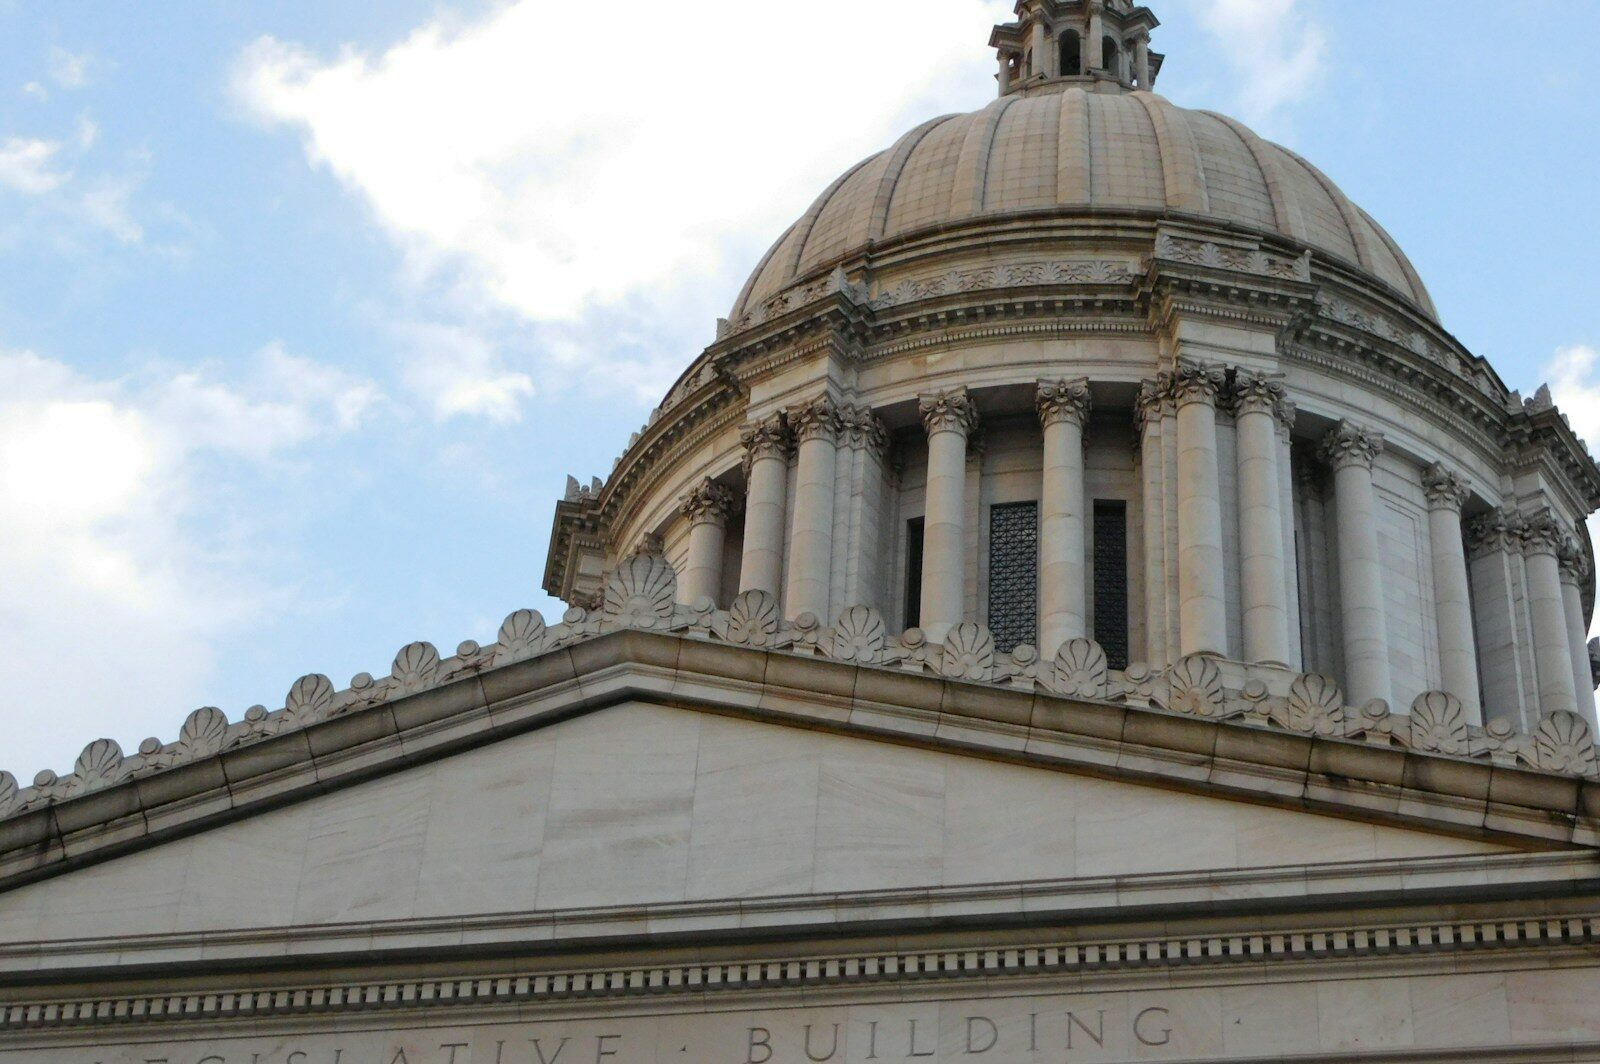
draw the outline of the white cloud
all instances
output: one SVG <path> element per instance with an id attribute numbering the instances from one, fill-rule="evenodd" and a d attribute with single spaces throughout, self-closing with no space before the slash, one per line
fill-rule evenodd
<path id="1" fill-rule="evenodd" d="M 0 656 L 0 707 L 8 721 L 4 767 L 27 774 L 60 734 L 112 734 L 127 746 L 143 736 L 121 734 L 136 718 L 166 721 L 209 682 L 218 638 L 283 601 L 288 591 L 260 577 L 249 557 L 249 532 L 217 511 L 221 485 L 209 478 L 217 456 L 258 463 L 356 426 L 381 397 L 368 382 L 270 347 L 259 353 L 244 381 L 226 384 L 199 372 L 153 372 L 125 381 L 96 380 L 30 352 L 0 352 L 0 607 L 0 640 L 20 652 Z M 73 668 L 75 659 L 93 659 L 93 668 Z"/>
<path id="2" fill-rule="evenodd" d="M 481 416 L 494 423 L 510 423 L 520 419 L 522 401 L 534 394 L 534 383 L 529 375 L 506 368 L 492 344 L 476 333 L 463 327 L 421 322 L 398 330 L 412 349 L 404 371 L 405 383 L 440 421 L 461 415 Z"/>
<path id="3" fill-rule="evenodd" d="M 70 178 L 70 173 L 56 169 L 54 165 L 62 144 L 58 142 L 32 138 L 12 137 L 0 143 L 0 187 L 29 195 L 42 195 L 56 190 Z"/>
<path id="4" fill-rule="evenodd" d="M 60 88 L 71 91 L 83 88 L 89 83 L 90 56 L 86 53 L 74 53 L 59 47 L 53 47 L 49 54 L 49 79 Z"/>
<path id="5" fill-rule="evenodd" d="M 1241 116 L 1252 123 L 1267 123 L 1283 108 L 1307 97 L 1322 76 L 1326 34 L 1306 12 L 1302 0 L 1210 0 L 1202 6 L 1200 20 L 1217 40 L 1220 52 L 1235 75 Z"/>
<path id="6" fill-rule="evenodd" d="M 23 96 L 38 101 L 48 100 L 49 93 L 43 84 L 37 81 L 29 81 L 22 86 L 20 91 Z"/>
<path id="7" fill-rule="evenodd" d="M 802 16 L 776 5 L 744 5 L 731 26 L 726 3 L 690 0 L 633 13 L 628 29 L 592 44 L 591 10 L 524 0 L 497 5 L 476 22 L 431 21 L 386 51 L 347 50 L 321 58 L 292 43 L 263 37 L 240 56 L 236 93 L 255 116 L 299 131 L 308 157 L 360 197 L 407 258 L 403 276 L 454 299 L 464 321 L 509 311 L 525 320 L 571 323 L 600 308 L 641 300 L 660 306 L 681 294 L 672 313 L 695 309 L 702 344 L 758 251 L 747 243 L 753 234 L 774 238 L 838 172 L 936 109 L 968 108 L 985 101 L 993 73 L 984 48 L 990 24 L 1012 14 L 1007 0 L 925 0 L 914 6 L 813 0 Z M 533 383 L 491 370 L 450 390 L 455 409 L 502 416 Z M 588 369 L 616 365 L 611 352 L 595 350 L 598 331 L 588 335 Z M 670 356 L 680 366 L 694 353 L 683 349 Z M 707 35 L 707 26 L 729 26 L 726 35 Z"/>
<path id="8" fill-rule="evenodd" d="M 1600 454 L 1600 350 L 1588 345 L 1573 345 L 1560 348 L 1544 370 L 1553 397 L 1575 432 L 1587 441 L 1592 451 Z M 1591 538 L 1600 544 L 1600 515 L 1590 517 L 1589 526 Z M 1590 636 L 1600 636 L 1600 610 L 1597 610 Z"/>

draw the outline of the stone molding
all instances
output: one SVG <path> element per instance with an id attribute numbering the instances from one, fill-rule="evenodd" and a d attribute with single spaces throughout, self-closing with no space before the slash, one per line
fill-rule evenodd
<path id="1" fill-rule="evenodd" d="M 692 525 L 706 523 L 723 527 L 737 506 L 738 499 L 733 490 L 707 477 L 693 488 L 680 503 L 680 511 Z"/>
<path id="2" fill-rule="evenodd" d="M 1243 965 L 1319 967 L 1380 958 L 1403 964 L 1470 966 L 1473 961 L 1516 952 L 1535 959 L 1556 952 L 1589 952 L 1600 942 L 1600 915 L 1547 915 L 1424 920 L 1353 926 L 1229 928 L 1196 933 L 1051 938 L 981 947 L 966 941 L 829 954 L 773 953 L 740 959 L 618 963 L 599 967 L 495 967 L 453 976 L 325 981 L 282 987 L 221 984 L 215 989 L 0 1003 L 0 1032 L 149 1025 L 163 1021 L 252 1022 L 309 1014 L 353 1016 L 410 1009 L 561 1006 L 588 1000 L 719 996 L 724 993 L 787 991 L 808 988 L 963 982 L 1048 977 L 1136 975 L 1158 979 L 1179 969 L 1194 973 Z"/>
<path id="3" fill-rule="evenodd" d="M 1356 466 L 1371 470 L 1377 457 L 1386 448 L 1384 435 L 1369 430 L 1349 420 L 1342 420 L 1324 438 L 1321 445 L 1321 454 L 1335 471 Z"/>
<path id="4" fill-rule="evenodd" d="M 1069 422 L 1081 428 L 1086 427 L 1092 406 L 1088 377 L 1071 379 L 1041 380 L 1037 383 L 1036 406 L 1041 424 L 1046 427 L 1061 422 Z"/>
<path id="5" fill-rule="evenodd" d="M 419 714 L 434 722 L 481 705 L 505 668 L 530 663 L 566 668 L 585 692 L 603 689 L 603 677 L 586 673 L 577 652 L 605 635 L 641 631 L 859 666 L 874 674 L 910 673 L 960 685 L 952 697 L 985 707 L 985 690 L 1002 701 L 975 714 L 1005 721 L 1018 710 L 1004 699 L 1022 694 L 1020 724 L 1031 728 L 1034 694 L 1077 700 L 1082 707 L 1102 706 L 1131 720 L 1153 710 L 1249 732 L 1258 729 L 1336 743 L 1324 761 L 1354 758 L 1339 774 L 1361 778 L 1364 761 L 1357 751 L 1418 753 L 1441 759 L 1432 774 L 1443 779 L 1447 763 L 1468 769 L 1529 770 L 1530 781 L 1544 774 L 1558 787 L 1543 793 L 1532 783 L 1502 783 L 1501 794 L 1528 791 L 1528 804 L 1572 802 L 1571 776 L 1600 780 L 1591 728 L 1575 713 L 1553 712 L 1530 734 L 1518 734 L 1501 718 L 1481 728 L 1466 723 L 1459 701 L 1443 691 L 1421 695 L 1408 714 L 1393 713 L 1381 702 L 1351 708 L 1333 680 L 1311 673 L 1296 678 L 1286 696 L 1272 694 L 1257 680 L 1232 690 L 1211 658 L 1185 657 L 1163 671 L 1135 662 L 1124 670 L 1106 670 L 1092 640 L 1072 641 L 1047 662 L 1026 644 L 1001 655 L 987 629 L 970 621 L 955 626 L 938 645 L 914 628 L 893 637 L 875 608 L 852 606 L 830 628 L 809 615 L 785 622 L 772 595 L 754 590 L 740 594 L 726 611 L 677 604 L 673 567 L 658 554 L 639 553 L 623 562 L 607 579 L 599 611 L 574 607 L 553 627 L 537 611 L 519 610 L 507 617 L 493 645 L 464 642 L 448 660 L 426 641 L 402 647 L 385 678 L 359 673 L 342 692 L 321 674 L 296 680 L 281 710 L 253 707 L 236 724 L 213 706 L 190 713 L 173 743 L 147 738 L 130 757 L 110 738 L 89 744 L 68 776 L 42 771 L 26 789 L 8 772 L 0 772 L 0 878 L 64 859 L 43 844 L 52 833 L 89 832 L 128 813 L 124 794 L 139 804 L 189 798 L 220 783 L 231 796 L 246 794 L 250 778 L 266 771 L 279 778 L 294 766 L 306 766 L 319 787 L 337 770 L 320 762 L 316 749 L 331 757 L 327 736 L 308 749 L 303 732 L 349 734 L 356 743 L 392 733 Z M 1556 827 L 1563 842 L 1582 829 L 1600 840 L 1600 822 L 1586 829 L 1567 804 L 1519 827 L 1539 834 Z M 821 675 L 794 713 L 809 717 L 826 698 Z M 950 704 L 934 691 L 936 716 L 948 715 Z M 139 811 L 140 824 L 172 812 Z M 907 702 L 896 709 L 909 718 L 916 710 Z"/>
<path id="6" fill-rule="evenodd" d="M 918 410 L 928 435 L 932 436 L 942 432 L 954 432 L 966 437 L 972 436 L 980 423 L 977 407 L 964 387 L 918 396 Z"/>
<path id="7" fill-rule="evenodd" d="M 1423 471 L 1422 482 L 1428 505 L 1430 510 L 1447 510 L 1459 514 L 1470 492 L 1465 480 L 1440 463 L 1434 463 Z"/>
<path id="8" fill-rule="evenodd" d="M 1272 255 L 1258 248 L 1228 247 L 1212 241 L 1179 238 L 1165 231 L 1158 233 L 1154 247 L 1154 259 L 1285 280 L 1308 282 L 1312 280 L 1312 252 L 1308 250 L 1293 258 Z"/>
<path id="9" fill-rule="evenodd" d="M 1178 408 L 1198 402 L 1214 406 L 1222 395 L 1227 383 L 1225 369 L 1218 365 L 1186 360 L 1182 360 L 1169 376 L 1173 396 Z"/>
<path id="10" fill-rule="evenodd" d="M 838 406 L 829 395 L 822 395 L 797 408 L 790 409 L 787 414 L 787 420 L 796 439 L 799 443 L 820 439 L 832 442 L 836 441 L 840 430 L 840 420 Z"/>

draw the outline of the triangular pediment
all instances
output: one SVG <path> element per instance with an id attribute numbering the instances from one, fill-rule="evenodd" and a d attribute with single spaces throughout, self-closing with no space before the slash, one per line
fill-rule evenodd
<path id="1" fill-rule="evenodd" d="M 1361 862 L 1394 863 L 1509 853 L 1502 844 L 975 756 L 635 701 L 531 731 L 0 894 L 0 936 L 4 942 L 201 933 L 225 929 L 308 927 L 726 901 L 962 889 L 987 884 L 1063 884 Z"/>

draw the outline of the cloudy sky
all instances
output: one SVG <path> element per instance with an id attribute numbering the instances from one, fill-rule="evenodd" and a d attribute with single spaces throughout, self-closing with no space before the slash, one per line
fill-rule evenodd
<path id="1" fill-rule="evenodd" d="M 0 763 L 26 781 L 42 766 L 65 770 L 90 738 L 170 737 L 192 707 L 276 705 L 299 674 L 383 671 L 399 645 L 487 640 L 510 609 L 553 606 L 538 589 L 552 509 L 567 474 L 603 474 L 670 379 L 705 343 L 762 250 L 836 173 L 931 114 L 979 107 L 994 93 L 987 30 L 1011 5 L 981 0 L 812 0 L 804 5 L 683 0 L 628 10 L 540 0 L 329 4 L 319 0 L 206 0 L 180 5 L 0 1 Z M 1496 0 L 1160 0 L 1163 93 L 1181 104 L 1230 112 L 1313 159 L 1408 248 L 1452 329 L 1524 392 L 1550 379 L 1578 429 L 1600 446 L 1600 293 L 1592 257 L 1600 237 L 1600 73 L 1579 58 L 1600 44 L 1600 5 L 1588 0 L 1519 0 L 1516 19 Z"/>

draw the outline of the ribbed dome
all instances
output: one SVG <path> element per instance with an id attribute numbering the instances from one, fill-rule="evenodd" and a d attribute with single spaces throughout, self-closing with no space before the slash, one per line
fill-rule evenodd
<path id="1" fill-rule="evenodd" d="M 1412 265 L 1390 236 L 1316 168 L 1292 152 L 1265 141 L 1234 120 L 1213 113 L 1183 109 L 1150 92 L 1094 93 L 1075 86 L 1046 94 L 1005 96 L 975 113 L 937 118 L 909 132 L 889 149 L 864 161 L 835 181 L 769 252 L 742 291 L 732 318 L 807 275 L 867 246 L 926 228 L 991 215 L 1109 209 L 1206 217 L 1286 237 L 1358 266 L 1434 316 L 1433 303 Z"/>

